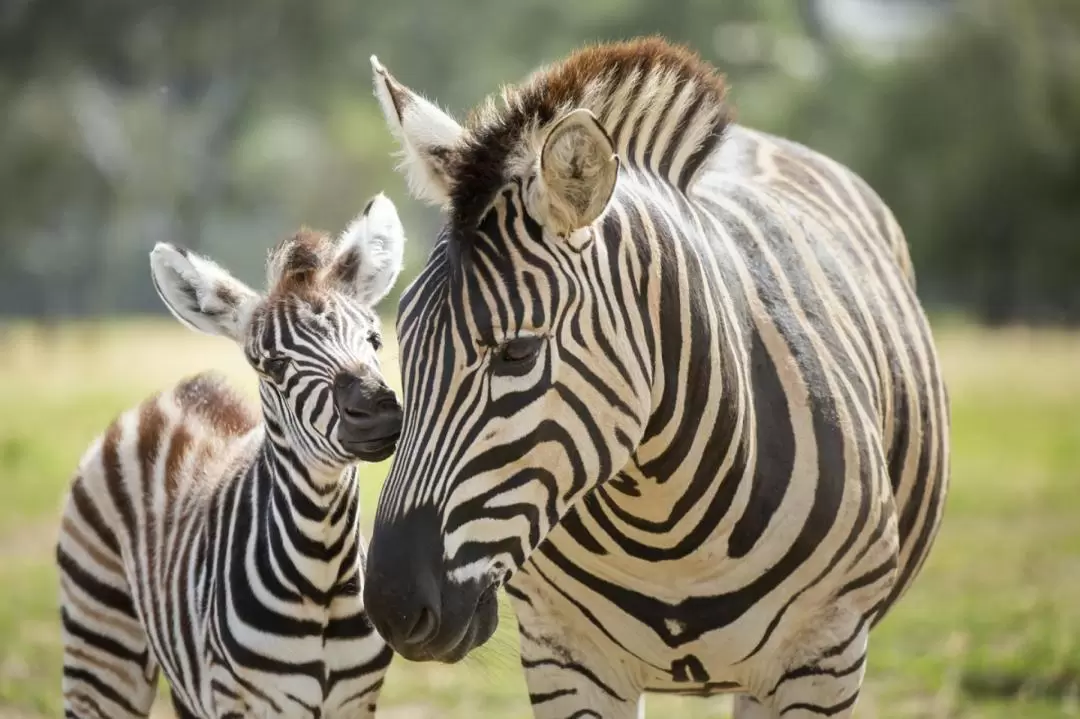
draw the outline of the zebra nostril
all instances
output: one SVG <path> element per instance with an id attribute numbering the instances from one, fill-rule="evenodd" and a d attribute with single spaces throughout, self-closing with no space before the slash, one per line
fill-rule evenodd
<path id="1" fill-rule="evenodd" d="M 434 611 L 426 607 L 421 609 L 416 621 L 405 637 L 405 643 L 413 645 L 422 645 L 432 638 L 436 632 L 438 627 L 438 619 Z"/>
<path id="2" fill-rule="evenodd" d="M 387 414 L 396 412 L 400 410 L 400 405 L 394 397 L 387 397 L 378 401 L 376 408 L 378 412 Z"/>
<path id="3" fill-rule="evenodd" d="M 364 408 L 356 406 L 346 406 L 342 408 L 342 412 L 348 420 L 355 422 L 370 419 L 372 415 Z"/>

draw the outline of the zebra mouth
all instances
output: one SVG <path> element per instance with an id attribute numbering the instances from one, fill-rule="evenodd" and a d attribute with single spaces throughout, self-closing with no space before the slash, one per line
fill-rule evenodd
<path id="1" fill-rule="evenodd" d="M 455 663 L 461 660 L 472 651 L 486 643 L 494 633 L 498 625 L 497 583 L 491 583 L 480 594 L 464 635 L 458 645 L 442 656 L 434 657 L 442 663 Z"/>
<path id="2" fill-rule="evenodd" d="M 386 459 L 394 453 L 401 432 L 396 432 L 380 438 L 358 440 L 342 439 L 341 443 L 345 450 L 360 460 L 368 462 L 378 462 Z"/>
<path id="3" fill-rule="evenodd" d="M 457 623 L 446 616 L 437 635 L 430 640 L 420 645 L 409 645 L 395 646 L 395 650 L 407 660 L 421 662 L 433 661 L 446 664 L 458 663 L 474 650 L 486 643 L 496 631 L 499 621 L 497 596 L 498 584 L 493 583 L 480 592 L 471 612 Z"/>

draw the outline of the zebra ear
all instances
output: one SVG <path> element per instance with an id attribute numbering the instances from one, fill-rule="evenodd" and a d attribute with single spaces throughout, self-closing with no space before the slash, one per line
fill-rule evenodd
<path id="1" fill-rule="evenodd" d="M 158 243 L 150 253 L 151 271 L 155 289 L 167 307 L 180 322 L 189 328 L 209 334 L 221 335 L 241 343 L 259 296 L 254 291 L 212 261 L 167 243 Z"/>
<path id="2" fill-rule="evenodd" d="M 395 283 L 403 265 L 405 234 L 394 204 L 384 195 L 380 193 L 371 199 L 361 214 L 354 219 L 342 234 L 337 253 L 328 268 L 329 277 L 347 294 L 352 296 L 363 305 L 373 307 L 388 293 Z"/>
<path id="3" fill-rule="evenodd" d="M 540 156 L 540 174 L 546 197 L 548 221 L 559 234 L 568 234 L 592 224 L 603 214 L 613 193 L 617 181 L 620 162 L 610 136 L 590 110 L 579 108 L 568 113 L 555 122 L 546 136 Z"/>
<path id="4" fill-rule="evenodd" d="M 450 160 L 463 135 L 463 130 L 457 122 L 435 105 L 396 81 L 373 55 L 371 59 L 376 95 L 390 130 L 400 145 L 402 161 L 398 168 L 404 171 L 411 193 L 416 197 L 434 205 L 443 205 L 448 201 L 450 188 Z"/>

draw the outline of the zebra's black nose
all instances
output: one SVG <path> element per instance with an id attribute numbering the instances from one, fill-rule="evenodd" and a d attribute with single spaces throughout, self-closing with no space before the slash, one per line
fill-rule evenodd
<path id="1" fill-rule="evenodd" d="M 338 438 L 348 448 L 355 451 L 363 459 L 371 459 L 372 455 L 389 455 L 393 450 L 401 430 L 402 416 L 401 407 L 393 391 L 378 376 L 365 377 L 349 372 L 342 372 L 336 376 L 333 385 L 334 402 L 339 415 Z"/>
<path id="2" fill-rule="evenodd" d="M 366 608 L 377 631 L 396 649 L 408 658 L 424 652 L 425 648 L 438 635 L 441 624 L 441 566 L 437 523 L 421 521 L 430 518 L 422 511 L 417 513 L 419 521 L 410 515 L 396 523 L 381 525 L 369 549 L 364 594 Z"/>
<path id="3" fill-rule="evenodd" d="M 488 578 L 457 580 L 446 566 L 441 516 L 431 504 L 422 504 L 400 512 L 390 513 L 381 506 L 373 530 L 366 563 L 364 591 L 365 608 L 374 627 L 399 655 L 413 661 L 457 662 L 491 637 L 498 623 L 498 607 L 495 587 Z"/>

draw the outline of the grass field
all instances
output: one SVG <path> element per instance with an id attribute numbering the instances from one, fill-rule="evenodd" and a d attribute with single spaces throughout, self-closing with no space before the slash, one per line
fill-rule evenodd
<path id="1" fill-rule="evenodd" d="M 938 326 L 937 333 L 953 399 L 953 483 L 943 531 L 925 569 L 906 599 L 873 634 L 867 686 L 856 714 L 860 717 L 1050 718 L 1080 715 L 1080 335 L 1031 331 L 985 332 L 961 326 Z M 0 594 L 0 719 L 60 716 L 60 650 L 52 553 L 56 520 L 66 484 L 83 449 L 119 410 L 190 372 L 211 367 L 225 371 L 247 389 L 255 383 L 237 351 L 225 341 L 198 336 L 167 322 L 131 322 L 61 329 L 46 335 L 22 328 L 0 330 Z M 414 665 L 395 660 L 381 702 L 381 716 L 414 719 L 530 716 L 508 620 L 493 644 L 457 667 Z M 726 717 L 728 701 L 648 698 L 649 716 Z M 370 518 L 385 464 L 368 469 L 366 511 Z M 385 366 L 396 367 L 395 348 L 385 350 Z"/>

